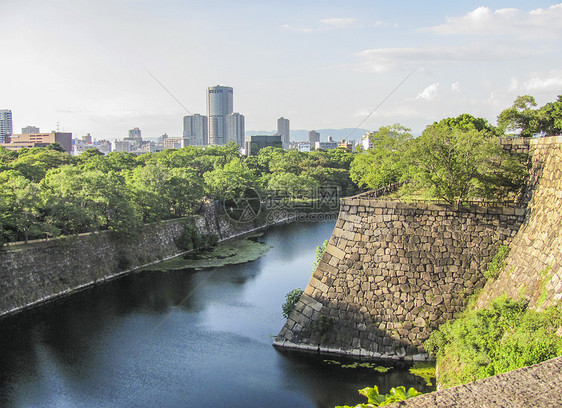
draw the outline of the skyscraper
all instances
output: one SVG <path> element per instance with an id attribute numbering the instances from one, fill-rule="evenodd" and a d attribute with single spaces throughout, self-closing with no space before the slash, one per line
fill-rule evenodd
<path id="1" fill-rule="evenodd" d="M 283 117 L 282 117 L 277 120 L 277 134 L 281 136 L 282 141 L 283 145 L 283 148 L 288 148 L 290 141 L 290 127 L 289 120 Z"/>
<path id="2" fill-rule="evenodd" d="M 0 110 L 0 143 L 4 143 L 7 137 L 13 133 L 12 122 L 12 114 L 11 110 Z"/>
<path id="3" fill-rule="evenodd" d="M 244 116 L 239 113 L 232 113 L 226 116 L 226 136 L 225 143 L 232 141 L 236 142 L 240 147 L 244 147 L 245 138 L 245 127 Z"/>
<path id="4" fill-rule="evenodd" d="M 309 132 L 309 140 L 311 147 L 315 145 L 315 143 L 320 141 L 320 134 L 314 130 L 313 130 Z"/>
<path id="5" fill-rule="evenodd" d="M 208 123 L 207 116 L 196 114 L 192 116 L 185 116 L 183 119 L 183 136 L 185 140 L 184 145 L 203 146 L 208 145 Z"/>
<path id="6" fill-rule="evenodd" d="M 207 95 L 208 130 L 208 144 L 224 145 L 226 141 L 226 117 L 233 112 L 233 87 L 217 86 L 207 88 Z"/>

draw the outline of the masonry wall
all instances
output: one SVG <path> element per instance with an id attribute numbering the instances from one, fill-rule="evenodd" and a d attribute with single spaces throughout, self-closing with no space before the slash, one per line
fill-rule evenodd
<path id="1" fill-rule="evenodd" d="M 275 346 L 332 353 L 396 359 L 427 359 L 422 345 L 433 329 L 464 309 L 467 298 L 484 285 L 483 273 L 500 244 L 508 244 L 516 234 L 523 220 L 524 210 L 516 207 L 478 207 L 464 208 L 455 206 L 372 200 L 361 196 L 342 200 L 339 218 L 326 251 L 295 309 L 276 339 Z"/>
<path id="2" fill-rule="evenodd" d="M 85 234 L 46 241 L 38 241 L 8 245 L 0 249 L 0 317 L 11 314 L 52 299 L 69 294 L 95 284 L 124 275 L 137 269 L 186 252 L 176 246 L 175 242 L 188 226 L 195 226 L 201 235 L 215 235 L 221 241 L 285 220 L 272 217 L 261 217 L 249 223 L 234 223 L 226 217 L 217 215 L 217 210 L 212 203 L 208 203 L 202 210 L 200 215 L 145 225 L 140 232 L 129 238 L 119 238 L 107 231 L 93 234 Z"/>
<path id="3" fill-rule="evenodd" d="M 525 199 L 528 203 L 525 222 L 510 246 L 511 250 L 504 267 L 498 279 L 488 281 L 477 303 L 477 307 L 484 307 L 489 304 L 490 300 L 502 295 L 506 295 L 515 299 L 522 297 L 529 299 L 531 307 L 540 309 L 559 302 L 562 296 L 562 136 L 530 140 L 530 153 L 532 161 L 531 175 Z"/>

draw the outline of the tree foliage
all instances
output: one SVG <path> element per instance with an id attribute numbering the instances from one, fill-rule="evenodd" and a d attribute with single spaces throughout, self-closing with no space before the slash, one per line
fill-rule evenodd
<path id="1" fill-rule="evenodd" d="M 562 95 L 558 95 L 557 100 L 549 103 L 539 108 L 534 97 L 529 95 L 523 95 L 517 97 L 512 106 L 502 111 L 498 117 L 498 125 L 502 132 L 515 132 L 520 131 L 521 136 L 526 137 L 531 137 L 537 134 L 542 134 L 546 136 L 560 135 L 562 131 Z"/>
<path id="2" fill-rule="evenodd" d="M 562 311 L 554 306 L 540 313 L 529 308 L 526 300 L 515 301 L 509 298 L 501 297 L 492 302 L 487 309 L 471 311 L 461 318 L 443 325 L 434 332 L 424 346 L 428 351 L 436 356 L 439 369 L 439 383 L 445 387 L 458 385 L 538 363 L 562 355 L 562 338 L 555 333 L 562 324 Z"/>
<path id="3" fill-rule="evenodd" d="M 399 181 L 403 175 L 405 168 L 403 158 L 411 143 L 412 137 L 410 130 L 398 124 L 382 127 L 376 132 L 368 133 L 372 146 L 366 153 L 357 155 L 351 165 L 350 172 L 351 179 L 361 187 L 365 187 L 375 189 Z"/>
<path id="4" fill-rule="evenodd" d="M 427 127 L 423 134 L 413 142 L 405 157 L 408 163 L 408 174 L 411 181 L 409 188 L 425 191 L 426 196 L 439 198 L 453 204 L 458 204 L 468 199 L 497 199 L 502 200 L 518 192 L 526 176 L 526 164 L 503 150 L 499 138 L 492 135 L 486 130 L 478 130 L 474 127 L 465 128 L 459 127 L 451 127 L 446 123 L 438 123 Z"/>

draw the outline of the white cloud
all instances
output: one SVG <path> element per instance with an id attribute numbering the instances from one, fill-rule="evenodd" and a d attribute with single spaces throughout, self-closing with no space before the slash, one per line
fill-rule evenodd
<path id="1" fill-rule="evenodd" d="M 488 7 L 479 7 L 461 17 L 447 17 L 445 24 L 430 27 L 421 30 L 446 35 L 464 34 L 477 35 L 484 35 L 497 34 L 527 39 L 532 38 L 557 38 L 562 32 L 562 3 L 543 9 L 537 9 L 527 12 L 514 8 L 508 8 L 493 10 Z"/>
<path id="2" fill-rule="evenodd" d="M 536 48 L 525 48 L 499 47 L 489 48 L 489 44 L 477 44 L 460 46 L 431 46 L 419 48 L 384 48 L 365 50 L 355 55 L 365 60 L 357 66 L 358 70 L 368 72 L 384 72 L 405 64 L 419 66 L 425 64 L 437 64 L 447 62 L 486 62 L 534 58 L 547 52 Z"/>
<path id="3" fill-rule="evenodd" d="M 332 28 L 343 28 L 360 24 L 360 20 L 355 18 L 326 18 L 328 19 L 323 19 L 319 21 L 325 26 Z"/>
<path id="4" fill-rule="evenodd" d="M 420 93 L 416 96 L 416 99 L 421 99 L 429 101 L 435 100 L 437 96 L 438 93 L 439 83 L 433 83 L 427 87 Z"/>
<path id="5" fill-rule="evenodd" d="M 296 27 L 286 24 L 281 26 L 282 28 L 294 31 L 305 33 L 311 33 L 315 32 L 331 30 L 336 29 L 341 29 L 356 26 L 361 26 L 362 24 L 361 20 L 356 18 L 328 18 L 324 19 L 321 19 L 319 25 L 315 27 Z"/>
<path id="6" fill-rule="evenodd" d="M 559 92 L 562 88 L 562 72 L 552 72 L 543 77 L 535 76 L 531 78 L 523 84 L 524 89 L 528 91 L 552 91 Z"/>
<path id="7" fill-rule="evenodd" d="M 511 91 L 516 91 L 519 89 L 520 85 L 518 80 L 516 79 L 518 78 L 511 78 L 510 81 L 510 85 L 509 83 L 508 90 Z"/>
<path id="8" fill-rule="evenodd" d="M 451 84 L 451 90 L 454 92 L 460 92 L 461 90 L 460 84 L 459 82 L 455 82 Z"/>
<path id="9" fill-rule="evenodd" d="M 305 33 L 311 33 L 318 30 L 316 30 L 312 28 L 301 27 L 301 28 L 292 26 L 287 24 L 283 25 L 282 24 L 282 28 L 293 31 Z"/>
<path id="10" fill-rule="evenodd" d="M 554 70 L 546 72 L 530 74 L 526 79 L 512 77 L 506 89 L 511 93 L 522 93 L 545 92 L 557 94 L 562 94 L 562 70 Z"/>
<path id="11" fill-rule="evenodd" d="M 376 28 L 385 27 L 396 27 L 400 26 L 396 23 L 391 23 L 378 20 L 379 21 L 376 21 L 368 24 L 371 26 Z"/>

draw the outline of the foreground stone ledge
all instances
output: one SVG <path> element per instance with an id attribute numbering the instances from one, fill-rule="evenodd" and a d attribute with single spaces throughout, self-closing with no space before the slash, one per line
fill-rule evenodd
<path id="1" fill-rule="evenodd" d="M 539 408 L 562 407 L 562 394 L 560 390 L 562 386 L 562 356 L 536 365 L 523 368 L 467 384 L 419 396 L 409 400 L 389 405 L 389 407 L 430 408 L 446 408 L 450 407 L 465 408 L 495 408 L 502 407 L 525 408 Z"/>
<path id="2" fill-rule="evenodd" d="M 408 362 L 433 362 L 434 360 L 429 354 L 423 353 L 407 356 L 400 356 L 396 354 L 388 354 L 376 352 L 360 348 L 361 349 L 346 349 L 334 347 L 309 344 L 299 344 L 286 340 L 281 339 L 274 342 L 273 346 L 278 349 L 292 351 L 308 352 L 323 356 L 343 358 L 347 357 L 368 360 L 384 360 Z"/>

